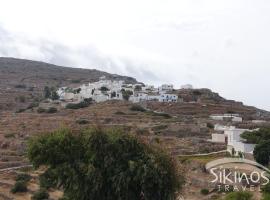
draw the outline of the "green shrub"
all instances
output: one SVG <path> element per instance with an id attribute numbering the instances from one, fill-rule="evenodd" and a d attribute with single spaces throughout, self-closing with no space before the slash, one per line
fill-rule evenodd
<path id="1" fill-rule="evenodd" d="M 16 181 L 22 181 L 26 182 L 26 183 L 30 181 L 32 177 L 28 174 L 18 174 L 16 178 Z"/>
<path id="2" fill-rule="evenodd" d="M 27 188 L 27 183 L 24 181 L 17 181 L 13 187 L 11 188 L 11 192 L 14 193 L 23 192 L 27 192 L 28 191 Z"/>
<path id="3" fill-rule="evenodd" d="M 16 113 L 21 113 L 27 110 L 25 108 L 21 108 L 17 110 Z"/>
<path id="4" fill-rule="evenodd" d="M 262 187 L 262 191 L 265 193 L 269 193 L 270 195 L 270 183 L 268 183 L 268 184 Z"/>
<path id="5" fill-rule="evenodd" d="M 133 95 L 133 92 L 129 90 L 125 90 L 123 89 L 121 90 L 123 98 L 123 99 L 128 101 L 131 95 Z"/>
<path id="6" fill-rule="evenodd" d="M 33 102 L 30 104 L 29 105 L 27 108 L 27 109 L 31 109 L 39 106 L 39 102 Z"/>
<path id="7" fill-rule="evenodd" d="M 70 103 L 66 105 L 66 108 L 69 109 L 78 109 L 87 107 L 91 104 L 90 103 L 86 101 L 83 101 L 79 103 Z"/>
<path id="8" fill-rule="evenodd" d="M 158 116 L 163 117 L 168 119 L 173 117 L 167 113 L 159 112 L 151 112 L 149 113 L 153 116 Z"/>
<path id="9" fill-rule="evenodd" d="M 56 113 L 57 112 L 57 108 L 53 107 L 51 107 L 47 109 L 46 112 L 47 113 Z"/>
<path id="10" fill-rule="evenodd" d="M 113 114 L 120 115 L 124 115 L 127 114 L 121 111 L 117 111 Z"/>
<path id="11" fill-rule="evenodd" d="M 40 191 L 35 192 L 31 198 L 31 200 L 46 200 L 50 197 L 49 196 L 48 192 L 44 189 L 43 188 L 39 190 Z"/>
<path id="12" fill-rule="evenodd" d="M 26 87 L 26 85 L 22 84 L 17 84 L 19 85 L 15 85 L 14 87 L 20 89 L 25 89 Z"/>
<path id="13" fill-rule="evenodd" d="M 225 200 L 251 200 L 253 199 L 253 195 L 249 192 L 234 192 L 227 194 L 225 198 Z"/>
<path id="14" fill-rule="evenodd" d="M 204 195 L 208 195 L 209 194 L 209 190 L 207 189 L 201 189 L 200 193 Z"/>
<path id="15" fill-rule="evenodd" d="M 26 101 L 26 97 L 24 96 L 19 96 L 18 98 L 19 102 L 24 103 Z"/>
<path id="16" fill-rule="evenodd" d="M 76 124 L 77 123 L 82 125 L 87 124 L 90 122 L 86 119 L 81 119 L 83 118 L 76 120 Z"/>
<path id="17" fill-rule="evenodd" d="M 136 200 L 140 199 L 141 192 L 144 192 L 145 199 L 150 200 L 155 200 L 159 199 L 166 200 L 171 200 L 175 198 L 175 192 L 179 190 L 183 183 L 183 178 L 179 173 L 176 163 L 173 159 L 161 150 L 140 142 L 136 137 L 118 130 L 112 130 L 92 129 L 76 134 L 66 129 L 62 129 L 53 133 L 40 136 L 31 140 L 28 147 L 28 155 L 29 159 L 36 168 L 42 165 L 47 166 L 47 173 L 53 173 L 54 181 L 64 190 L 64 195 L 70 199 L 78 199 L 82 200 L 93 199 L 105 200 L 106 199 L 121 199 Z"/>
<path id="18" fill-rule="evenodd" d="M 214 129 L 214 125 L 211 123 L 207 123 L 207 127 L 211 129 Z"/>
<path id="19" fill-rule="evenodd" d="M 15 138 L 15 133 L 8 133 L 3 136 L 6 138 Z"/>
<path id="20" fill-rule="evenodd" d="M 37 110 L 38 113 L 42 113 L 46 112 L 46 109 L 41 107 L 40 106 Z"/>
<path id="21" fill-rule="evenodd" d="M 135 111 L 144 112 L 147 110 L 141 106 L 137 104 L 133 105 L 130 107 L 131 112 L 132 111 Z"/>
<path id="22" fill-rule="evenodd" d="M 262 200 L 270 200 L 270 193 L 263 193 L 263 195 L 261 196 L 263 196 Z"/>

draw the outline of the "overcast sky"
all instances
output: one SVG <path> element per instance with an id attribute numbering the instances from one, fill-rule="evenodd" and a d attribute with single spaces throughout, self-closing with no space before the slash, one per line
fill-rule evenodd
<path id="1" fill-rule="evenodd" d="M 270 0 L 113 0 L 4 0 L 0 0 L 0 56 L 7 56 L 39 60 L 61 65 L 77 67 L 94 68 L 114 73 L 132 76 L 143 82 L 152 84 L 173 83 L 177 89 L 183 84 L 190 83 L 199 88 L 206 87 L 218 92 L 226 98 L 242 101 L 246 104 L 270 110 L 270 8 Z"/>

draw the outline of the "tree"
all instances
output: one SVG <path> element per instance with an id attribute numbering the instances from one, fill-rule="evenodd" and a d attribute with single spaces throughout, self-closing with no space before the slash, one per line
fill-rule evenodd
<path id="1" fill-rule="evenodd" d="M 253 153 L 254 155 L 255 160 L 259 163 L 263 165 L 268 165 L 270 160 L 270 140 L 266 140 L 266 141 L 261 142 L 257 145 L 256 145 Z"/>
<path id="2" fill-rule="evenodd" d="M 135 137 L 116 130 L 106 130 L 96 129 L 88 130 L 76 135 L 69 130 L 62 129 L 48 135 L 44 135 L 30 140 L 28 147 L 28 157 L 35 167 L 43 165 L 47 166 L 46 174 L 49 175 L 51 185 L 57 186 L 63 188 L 64 192 L 64 196 L 71 200 L 86 200 L 90 199 L 107 200 L 136 200 L 143 196 L 145 200 L 171 200 L 175 199 L 175 193 L 183 183 L 183 178 L 178 174 L 175 162 L 166 154 L 160 150 L 142 143 Z"/>
<path id="3" fill-rule="evenodd" d="M 50 88 L 47 86 L 45 86 L 44 89 L 44 97 L 46 98 L 50 98 L 51 94 Z"/>
<path id="4" fill-rule="evenodd" d="M 128 101 L 131 95 L 133 95 L 133 92 L 129 90 L 126 90 L 122 89 L 121 91 L 124 99 Z"/>
<path id="5" fill-rule="evenodd" d="M 245 141 L 248 143 L 258 144 L 262 141 L 270 140 L 270 128 L 260 128 L 259 130 L 250 132 L 251 131 L 247 131 L 242 134 L 241 135 L 242 138 L 247 140 Z"/>
<path id="6" fill-rule="evenodd" d="M 51 99 L 54 100 L 58 100 L 60 98 L 56 91 L 52 91 L 51 95 Z"/>

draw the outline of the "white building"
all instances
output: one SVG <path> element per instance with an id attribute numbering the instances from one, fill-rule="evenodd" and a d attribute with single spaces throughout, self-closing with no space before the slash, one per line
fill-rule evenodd
<path id="1" fill-rule="evenodd" d="M 221 134 L 215 133 L 211 135 L 213 136 L 212 137 L 211 142 L 220 143 L 226 143 L 226 138 L 225 134 Z"/>
<path id="2" fill-rule="evenodd" d="M 183 85 L 182 84 L 181 89 L 193 89 L 193 86 L 190 84 L 185 84 L 187 85 Z"/>
<path id="3" fill-rule="evenodd" d="M 130 96 L 129 100 L 133 102 L 133 103 L 137 103 L 139 102 L 148 100 L 148 94 L 145 92 L 135 92 L 134 95 Z"/>
<path id="4" fill-rule="evenodd" d="M 161 85 L 158 89 L 159 93 L 161 91 L 172 91 L 174 89 L 172 84 L 165 84 Z"/>
<path id="5" fill-rule="evenodd" d="M 157 88 L 151 85 L 135 84 L 126 84 L 122 81 L 118 81 L 106 80 L 106 77 L 100 77 L 98 82 L 84 84 L 75 89 L 64 87 L 57 90 L 61 100 L 82 101 L 87 98 L 92 98 L 94 101 L 99 102 L 110 100 L 123 100 L 123 91 L 129 91 L 130 95 L 129 100 L 135 103 L 143 101 L 148 101 L 171 102 L 177 102 L 178 96 L 174 94 L 167 93 L 173 90 L 173 85 L 169 84 L 164 84 Z"/>
<path id="6" fill-rule="evenodd" d="M 178 98 L 178 95 L 174 94 L 161 94 L 159 97 L 159 102 L 177 102 Z"/>
<path id="7" fill-rule="evenodd" d="M 243 121 L 242 117 L 239 116 L 239 114 L 212 114 L 214 115 L 210 115 L 210 118 L 217 121 L 230 121 L 237 122 L 241 122 Z"/>
<path id="8" fill-rule="evenodd" d="M 210 140 L 211 142 L 222 143 L 227 143 L 227 151 L 231 153 L 234 151 L 236 154 L 236 156 L 239 152 L 244 153 L 254 154 L 253 153 L 253 151 L 255 147 L 255 144 L 251 144 L 245 143 L 244 139 L 241 138 L 241 134 L 245 132 L 246 131 L 251 131 L 247 129 L 241 129 L 233 127 L 234 126 L 229 127 L 218 125 L 217 126 L 216 124 L 215 129 L 219 131 L 224 130 L 223 134 L 215 133 L 212 134 L 212 139 Z"/>

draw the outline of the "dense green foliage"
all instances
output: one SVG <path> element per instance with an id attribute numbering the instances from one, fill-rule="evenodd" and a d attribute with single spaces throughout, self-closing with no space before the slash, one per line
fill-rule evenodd
<path id="1" fill-rule="evenodd" d="M 251 200 L 253 199 L 253 195 L 249 192 L 234 192 L 227 194 L 225 198 L 225 200 Z"/>
<path id="2" fill-rule="evenodd" d="M 27 182 L 23 181 L 16 181 L 15 185 L 11 188 L 11 192 L 13 193 L 22 192 L 26 192 L 28 191 L 27 186 Z"/>
<path id="3" fill-rule="evenodd" d="M 31 176 L 27 174 L 18 174 L 16 178 L 16 182 L 14 186 L 11 188 L 11 192 L 13 193 L 22 192 L 26 192 L 28 191 L 27 187 L 27 183 L 31 180 Z"/>
<path id="4" fill-rule="evenodd" d="M 57 108 L 53 107 L 50 107 L 47 109 L 40 107 L 38 109 L 37 107 L 37 112 L 40 113 L 51 113 L 49 114 L 53 113 L 56 113 L 57 112 Z"/>
<path id="5" fill-rule="evenodd" d="M 55 87 L 51 87 L 51 88 L 47 86 L 45 86 L 44 88 L 43 95 L 44 93 L 44 98 L 47 98 L 45 99 L 49 98 L 53 100 L 55 100 L 59 99 L 59 95 L 57 94 L 56 89 Z"/>
<path id="6" fill-rule="evenodd" d="M 262 128 L 256 131 L 251 132 L 247 131 L 242 134 L 241 137 L 246 140 L 247 143 L 258 144 L 263 141 L 268 140 L 270 140 L 270 129 L 268 128 Z"/>
<path id="7" fill-rule="evenodd" d="M 16 181 L 20 181 L 29 182 L 31 180 L 31 176 L 28 174 L 18 174 L 16 178 Z"/>
<path id="8" fill-rule="evenodd" d="M 88 107 L 90 104 L 91 103 L 87 101 L 83 101 L 79 103 L 70 103 L 66 105 L 66 108 L 69 109 L 78 109 Z"/>
<path id="9" fill-rule="evenodd" d="M 204 195 L 208 195 L 209 194 L 209 190 L 207 189 L 201 189 L 200 193 Z"/>
<path id="10" fill-rule="evenodd" d="M 123 89 L 121 90 L 123 98 L 124 99 L 128 101 L 131 95 L 133 95 L 133 92 L 129 90 L 125 90 Z"/>
<path id="11" fill-rule="evenodd" d="M 147 110 L 141 106 L 137 104 L 135 104 L 131 106 L 130 109 L 131 111 L 135 111 L 144 112 Z"/>
<path id="12" fill-rule="evenodd" d="M 109 130 L 91 129 L 83 132 L 76 136 L 68 130 L 62 130 L 30 140 L 28 147 L 28 157 L 35 167 L 42 165 L 48 166 L 45 177 L 49 178 L 49 187 L 56 186 L 63 188 L 65 196 L 72 200 L 86 200 L 90 199 L 107 200 L 138 200 L 143 195 L 145 200 L 171 200 L 175 199 L 175 193 L 183 182 L 183 178 L 178 175 L 175 163 L 167 154 L 157 149 L 144 144 L 134 137 L 117 130 Z"/>
<path id="13" fill-rule="evenodd" d="M 33 194 L 34 195 L 30 198 L 33 200 L 46 200 L 50 197 L 49 196 L 48 192 L 44 189 L 41 189 L 39 190 Z"/>
<path id="14" fill-rule="evenodd" d="M 257 144 L 255 147 L 254 152 L 253 152 L 255 160 L 259 163 L 263 165 L 268 165 L 270 161 L 270 129 L 268 128 L 261 128 L 261 129 L 251 132 L 245 132 L 240 136 L 245 139 L 247 143 L 250 143 Z"/>
<path id="15" fill-rule="evenodd" d="M 266 141 L 261 142 L 257 145 L 256 145 L 253 153 L 254 155 L 255 160 L 259 163 L 266 166 L 267 165 L 269 164 L 270 158 L 270 140 L 266 140 Z"/>

